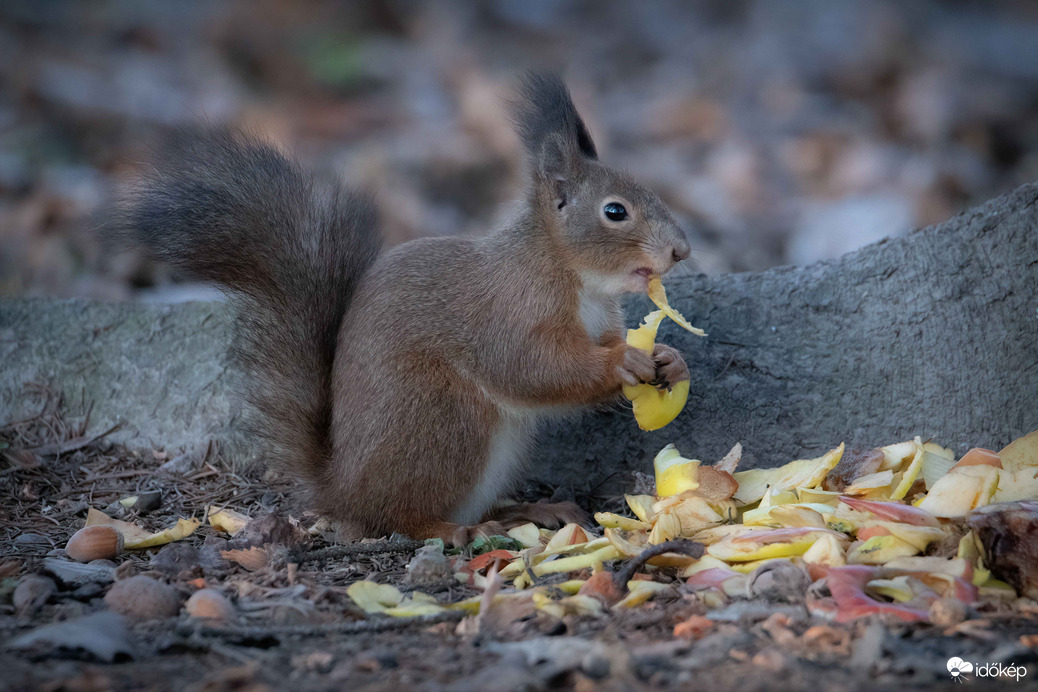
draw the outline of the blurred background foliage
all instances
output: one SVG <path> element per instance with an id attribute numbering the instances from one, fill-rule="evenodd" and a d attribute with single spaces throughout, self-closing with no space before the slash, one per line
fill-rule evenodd
<path id="1" fill-rule="evenodd" d="M 968 206 L 1038 177 L 1038 2 L 837 1 L 485 0 L 470 2 L 263 0 L 101 0 L 93 2 L 6 0 L 0 4 L 0 296 L 39 295 L 172 300 L 210 295 L 134 255 L 110 256 L 96 234 L 112 192 L 148 160 L 148 145 L 171 127 L 209 122 L 245 128 L 281 144 L 310 165 L 377 192 L 386 234 L 393 243 L 424 235 L 481 233 L 500 222 L 518 191 L 517 148 L 504 106 L 519 70 L 557 68 L 566 77 L 607 162 L 625 167 L 658 190 L 687 229 L 701 272 L 750 271 L 837 256 L 874 240 L 948 218 Z"/>

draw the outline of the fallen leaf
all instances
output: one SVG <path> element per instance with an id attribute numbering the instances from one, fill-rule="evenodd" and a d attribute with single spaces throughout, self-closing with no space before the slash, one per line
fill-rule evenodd
<path id="1" fill-rule="evenodd" d="M 380 613 L 399 604 L 403 599 L 403 594 L 393 586 L 364 580 L 356 582 L 347 588 L 347 593 L 357 606 L 368 613 Z"/>
<path id="2" fill-rule="evenodd" d="M 4 457 L 8 460 L 12 468 L 23 470 L 33 469 L 41 466 L 43 461 L 41 457 L 31 451 L 24 449 L 7 449 L 3 451 Z"/>
<path id="3" fill-rule="evenodd" d="M 180 518 L 173 527 L 157 532 L 152 533 L 134 524 L 113 518 L 91 507 L 88 511 L 86 526 L 100 525 L 105 526 L 111 526 L 123 536 L 125 550 L 139 549 L 161 545 L 182 539 L 190 535 L 200 526 L 201 522 L 196 518 L 186 519 Z"/>
<path id="4" fill-rule="evenodd" d="M 15 558 L 11 558 L 0 561 L 0 578 L 4 578 L 16 576 L 20 572 L 23 565 L 22 560 Z"/>
<path id="5" fill-rule="evenodd" d="M 209 523 L 215 530 L 234 535 L 243 529 L 250 520 L 249 516 L 230 509 L 224 508 L 219 510 L 211 506 L 207 514 L 207 519 Z"/>
<path id="6" fill-rule="evenodd" d="M 715 622 L 701 615 L 692 615 L 687 619 L 677 624 L 673 629 L 673 636 L 693 640 L 697 640 L 702 638 L 714 629 Z"/>
<path id="7" fill-rule="evenodd" d="M 133 658 L 137 656 L 137 651 L 122 617 L 114 612 L 104 611 L 76 619 L 57 622 L 39 627 L 8 642 L 6 646 L 19 650 L 31 650 L 50 655 L 80 651 L 86 652 L 95 658 L 107 662 L 114 662 L 118 657 Z"/>
<path id="8" fill-rule="evenodd" d="M 379 613 L 399 617 L 411 617 L 436 614 L 446 610 L 432 596 L 419 592 L 412 592 L 406 597 L 394 586 L 368 581 L 359 581 L 347 587 L 347 594 L 364 612 L 372 614 Z"/>
<path id="9" fill-rule="evenodd" d="M 235 563 L 250 571 L 255 571 L 261 569 L 267 565 L 269 561 L 269 554 L 265 549 L 258 546 L 254 546 L 244 549 L 235 549 L 220 551 L 221 556 L 225 559 Z"/>
<path id="10" fill-rule="evenodd" d="M 500 549 L 484 553 L 473 558 L 467 562 L 463 568 L 463 571 L 471 573 L 484 571 L 494 565 L 502 566 L 497 563 L 507 563 L 512 561 L 517 556 L 514 551 Z"/>

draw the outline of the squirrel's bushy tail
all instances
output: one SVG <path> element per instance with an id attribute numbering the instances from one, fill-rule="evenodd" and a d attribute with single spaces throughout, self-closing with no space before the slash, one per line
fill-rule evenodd
<path id="1" fill-rule="evenodd" d="M 145 247 L 155 257 L 228 289 L 237 310 L 232 354 L 243 367 L 252 430 L 270 442 L 273 453 L 289 467 L 315 479 L 326 457 L 331 416 L 331 372 L 339 326 L 361 276 L 375 260 L 381 245 L 373 206 L 367 198 L 334 185 L 323 185 L 271 146 L 230 132 L 181 133 L 173 138 L 153 171 L 126 196 L 115 231 L 125 241 Z"/>

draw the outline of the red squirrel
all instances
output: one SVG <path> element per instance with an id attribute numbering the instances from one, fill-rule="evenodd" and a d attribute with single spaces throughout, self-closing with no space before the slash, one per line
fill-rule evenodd
<path id="1" fill-rule="evenodd" d="M 626 345 L 621 305 L 622 294 L 645 291 L 651 275 L 664 274 L 691 254 L 685 235 L 659 197 L 623 173 L 603 165 L 563 82 L 553 75 L 527 75 L 511 108 L 525 155 L 525 205 L 508 225 L 482 238 L 445 237 L 416 239 L 384 252 L 370 199 L 335 184 L 323 184 L 269 145 L 226 131 L 177 136 L 163 161 L 127 197 L 120 229 L 155 257 L 222 286 L 232 298 L 236 316 L 232 353 L 246 375 L 245 398 L 273 457 L 303 478 L 320 513 L 337 524 L 344 539 L 397 532 L 459 544 L 528 519 L 555 526 L 582 514 L 573 503 L 517 505 L 495 510 L 495 504 L 520 474 L 540 421 L 573 409 L 616 399 L 624 383 L 668 386 L 690 376 L 678 351 L 660 343 L 652 355 Z"/>

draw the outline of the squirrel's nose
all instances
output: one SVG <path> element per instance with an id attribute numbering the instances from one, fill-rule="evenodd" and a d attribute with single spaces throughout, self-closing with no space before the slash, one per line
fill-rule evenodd
<path id="1" fill-rule="evenodd" d="M 672 247 L 672 257 L 674 262 L 677 263 L 687 259 L 690 255 L 690 247 L 688 243 L 684 241 L 680 241 Z"/>

